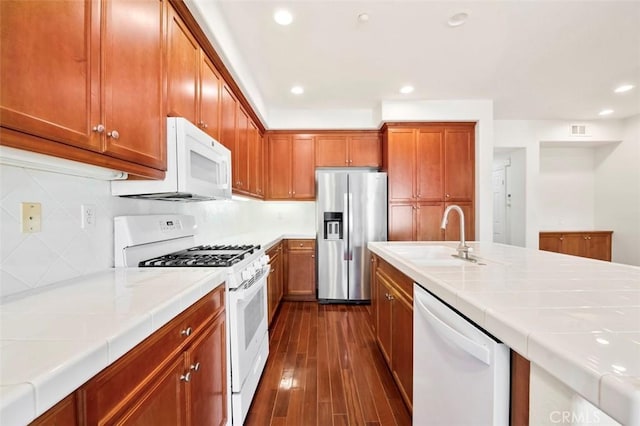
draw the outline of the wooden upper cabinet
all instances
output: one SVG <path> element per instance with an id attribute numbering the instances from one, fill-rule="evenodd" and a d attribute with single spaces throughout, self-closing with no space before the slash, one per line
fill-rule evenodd
<path id="1" fill-rule="evenodd" d="M 258 196 L 259 199 L 264 197 L 263 179 L 264 161 L 263 140 L 256 126 L 253 121 L 249 120 L 248 137 L 248 181 L 247 188 L 249 193 Z"/>
<path id="2" fill-rule="evenodd" d="M 203 51 L 200 51 L 200 79 L 199 94 L 200 120 L 197 124 L 207 133 L 218 141 L 220 137 L 220 95 L 222 83 L 222 79 L 216 70 L 213 64 Z"/>
<path id="3" fill-rule="evenodd" d="M 341 135 L 318 135 L 316 138 L 316 166 L 321 167 L 345 167 L 349 165 L 348 152 L 347 136 Z"/>
<path id="4" fill-rule="evenodd" d="M 388 195 L 389 202 L 402 201 L 407 201 L 415 198 L 415 165 L 416 161 L 415 144 L 415 139 L 416 131 L 413 129 L 403 129 L 389 129 L 387 140 L 387 162 L 386 166 L 389 177 L 388 182 L 388 186 L 389 190 Z"/>
<path id="5" fill-rule="evenodd" d="M 58 2 L 36 1 L 0 1 L 1 28 L 0 89 L 0 123 L 3 128 L 21 132 L 3 137 L 2 143 L 19 148 L 110 167 L 146 177 L 162 177 L 162 172 L 147 171 L 146 167 L 162 170 L 166 168 L 163 64 L 165 4 L 160 0 L 133 1 L 129 0 Z M 68 146 L 75 146 L 83 150 L 73 150 Z M 101 155 L 90 154 L 87 149 Z"/>
<path id="6" fill-rule="evenodd" d="M 381 162 L 380 139 L 378 132 L 362 132 L 360 133 L 328 134 L 319 134 L 315 135 L 316 150 L 316 166 L 321 167 L 379 167 Z"/>
<path id="7" fill-rule="evenodd" d="M 167 115 L 184 117 L 196 125 L 198 121 L 198 71 L 200 59 L 200 47 L 188 28 L 173 9 L 169 8 L 167 32 L 167 73 L 168 77 L 167 86 Z"/>
<path id="8" fill-rule="evenodd" d="M 349 137 L 349 154 L 350 166 L 357 167 L 373 167 L 378 168 L 381 164 L 381 145 L 380 136 L 377 132 L 374 134 L 354 135 Z"/>
<path id="9" fill-rule="evenodd" d="M 314 138 L 307 136 L 299 136 L 295 135 L 292 140 L 291 169 L 292 169 L 291 180 L 291 197 L 297 199 L 311 199 L 315 198 L 315 151 Z"/>
<path id="10" fill-rule="evenodd" d="M 269 134 L 268 143 L 268 199 L 302 199 L 309 200 L 315 198 L 315 143 L 313 135 L 283 134 Z"/>
<path id="11" fill-rule="evenodd" d="M 444 152 L 445 165 L 444 170 L 444 179 L 445 201 L 472 201 L 474 192 L 474 141 L 474 126 L 462 126 L 460 127 L 446 128 L 444 132 L 445 139 Z"/>
<path id="12" fill-rule="evenodd" d="M 166 122 L 164 115 L 163 49 L 165 5 L 161 0 L 111 0 L 105 2 L 103 50 L 104 78 L 105 83 L 103 105 L 105 116 L 102 122 L 106 128 L 105 152 L 110 155 L 135 162 L 160 168 L 166 168 Z"/>
<path id="13" fill-rule="evenodd" d="M 101 138 L 91 130 L 100 121 L 100 23 L 95 17 L 91 0 L 74 2 L 3 0 L 0 4 L 0 15 L 2 22 L 0 26 L 0 124 L 4 127 L 87 149 L 102 151 Z"/>
<path id="14" fill-rule="evenodd" d="M 249 145 L 249 118 L 246 112 L 238 104 L 237 121 L 237 133 L 235 147 L 232 151 L 234 188 L 244 192 L 248 191 L 249 173 L 249 161 L 248 157 Z"/>
<path id="15" fill-rule="evenodd" d="M 221 121 L 220 142 L 228 148 L 231 152 L 233 160 L 237 134 L 237 120 L 238 102 L 230 87 L 224 82 L 221 89 Z"/>

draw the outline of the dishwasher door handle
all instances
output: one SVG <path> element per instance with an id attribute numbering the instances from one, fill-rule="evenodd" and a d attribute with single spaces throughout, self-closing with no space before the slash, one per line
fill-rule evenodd
<path id="1" fill-rule="evenodd" d="M 420 295 L 415 291 L 414 296 L 417 306 L 422 315 L 438 334 L 443 338 L 453 343 L 461 349 L 487 365 L 491 365 L 490 357 L 490 353 L 487 347 L 479 344 L 470 339 L 448 325 L 444 322 L 428 309 L 420 299 Z"/>

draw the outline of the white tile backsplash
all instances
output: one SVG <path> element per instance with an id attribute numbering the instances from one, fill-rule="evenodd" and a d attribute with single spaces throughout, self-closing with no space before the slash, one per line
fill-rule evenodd
<path id="1" fill-rule="evenodd" d="M 266 229 L 283 233 L 296 233 L 313 234 L 315 230 L 315 202 L 266 202 L 250 200 L 210 201 L 206 202 L 186 203 L 130 199 L 110 196 L 110 182 L 9 166 L 0 164 L 0 297 L 12 296 L 57 282 L 93 273 L 113 266 L 113 217 L 123 215 L 178 213 L 195 215 L 198 226 L 199 242 L 206 243 L 218 239 L 261 229 Z M 24 235 L 20 230 L 20 206 L 21 202 L 39 202 L 42 206 L 42 232 Z M 81 229 L 80 208 L 81 204 L 94 204 L 97 211 L 95 228 Z"/>

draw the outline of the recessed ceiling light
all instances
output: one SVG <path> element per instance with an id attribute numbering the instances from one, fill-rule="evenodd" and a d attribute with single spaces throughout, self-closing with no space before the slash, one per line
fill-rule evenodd
<path id="1" fill-rule="evenodd" d="M 369 14 L 365 13 L 359 13 L 357 17 L 358 21 L 362 23 L 368 22 L 370 18 Z"/>
<path id="2" fill-rule="evenodd" d="M 408 94 L 413 92 L 414 91 L 414 87 L 409 85 L 407 85 L 400 88 L 400 93 L 404 94 Z"/>
<path id="3" fill-rule="evenodd" d="M 600 117 L 601 116 L 604 116 L 612 114 L 615 111 L 611 109 L 605 109 L 599 112 Z"/>
<path id="4" fill-rule="evenodd" d="M 292 13 L 285 9 L 279 9 L 274 13 L 273 17 L 276 23 L 277 23 L 284 26 L 291 24 L 293 20 L 293 18 Z"/>
<path id="5" fill-rule="evenodd" d="M 301 86 L 293 86 L 291 89 L 291 93 L 296 94 L 294 95 L 299 95 L 304 93 L 304 88 Z"/>
<path id="6" fill-rule="evenodd" d="M 625 84 L 617 87 L 614 91 L 616 93 L 622 93 L 627 92 L 633 89 L 635 86 L 631 84 Z"/>
<path id="7" fill-rule="evenodd" d="M 447 24 L 451 27 L 456 27 L 464 24 L 467 20 L 469 16 L 470 15 L 466 12 L 460 12 L 453 15 L 448 19 Z"/>

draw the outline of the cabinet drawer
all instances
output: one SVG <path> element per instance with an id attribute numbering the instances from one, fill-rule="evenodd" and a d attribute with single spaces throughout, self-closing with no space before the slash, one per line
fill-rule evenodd
<path id="1" fill-rule="evenodd" d="M 307 239 L 291 239 L 287 241 L 287 246 L 288 250 L 315 250 L 315 240 Z"/>
<path id="2" fill-rule="evenodd" d="M 224 310 L 224 285 L 222 284 L 185 311 L 135 347 L 122 357 L 97 375 L 81 388 L 80 392 L 86 408 L 86 424 L 100 424 L 121 410 L 125 406 L 132 402 L 138 394 L 142 391 L 152 375 L 166 368 L 169 362 L 188 344 L 195 339 L 199 332 L 217 315 Z"/>
<path id="3" fill-rule="evenodd" d="M 400 295 L 401 295 L 406 299 L 408 303 L 413 303 L 413 281 L 388 263 L 382 259 L 378 258 L 378 269 L 377 273 L 381 274 L 391 282 Z"/>

